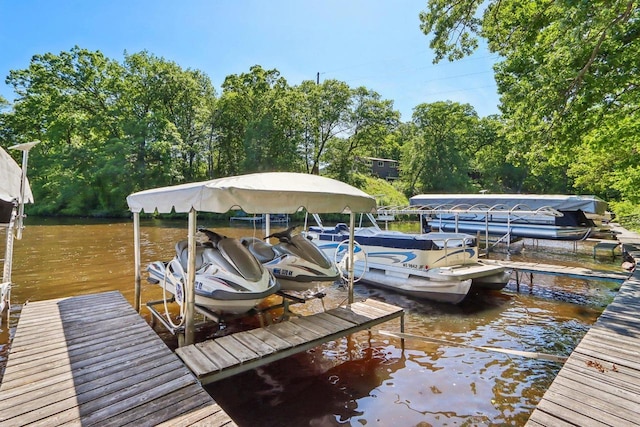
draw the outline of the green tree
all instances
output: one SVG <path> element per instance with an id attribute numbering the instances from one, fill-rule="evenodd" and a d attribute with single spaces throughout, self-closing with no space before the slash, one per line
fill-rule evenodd
<path id="1" fill-rule="evenodd" d="M 319 85 L 312 81 L 304 81 L 296 88 L 302 94 L 300 108 L 302 112 L 302 125 L 303 135 L 299 149 L 304 159 L 307 173 L 319 174 L 321 162 L 329 141 L 347 131 L 350 127 L 352 92 L 346 83 L 335 80 L 326 80 Z"/>
<path id="2" fill-rule="evenodd" d="M 423 31 L 431 36 L 431 45 L 436 52 L 436 62 L 446 57 L 451 60 L 458 59 L 476 50 L 480 36 L 486 40 L 490 51 L 499 54 L 501 59 L 495 66 L 498 89 L 501 95 L 501 109 L 507 124 L 507 137 L 523 154 L 529 171 L 526 186 L 548 190 L 573 187 L 564 172 L 583 155 L 584 143 L 594 148 L 591 152 L 617 150 L 617 145 L 630 146 L 632 141 L 615 141 L 610 138 L 594 138 L 598 128 L 627 125 L 623 117 L 638 115 L 637 59 L 640 52 L 640 9 L 637 2 L 628 0 L 604 1 L 573 1 L 463 0 L 453 3 L 446 0 L 429 0 L 426 11 L 420 14 Z M 615 131 L 625 138 L 632 138 L 628 132 Z M 599 148 L 594 147 L 595 143 L 603 145 Z"/>
<path id="3" fill-rule="evenodd" d="M 346 182 L 355 183 L 352 178 L 351 173 L 354 169 L 354 165 L 364 165 L 356 160 L 358 156 L 373 156 L 385 142 L 386 138 L 399 123 L 399 113 L 393 109 L 392 101 L 382 100 L 379 94 L 364 87 L 360 87 L 350 91 L 352 92 L 348 118 L 349 127 L 344 130 L 341 135 L 330 140 L 326 152 L 325 161 L 328 165 L 327 172 L 336 179 Z"/>
<path id="4" fill-rule="evenodd" d="M 76 47 L 70 51 L 55 55 L 50 53 L 34 56 L 28 69 L 11 71 L 7 81 L 13 87 L 17 97 L 12 112 L 5 116 L 6 123 L 14 139 L 21 142 L 36 139 L 43 142 L 31 157 L 30 168 L 35 197 L 40 201 L 36 210 L 73 215 L 89 214 L 88 206 L 100 212 L 111 207 L 101 206 L 91 171 L 105 162 L 104 142 L 120 137 L 115 110 L 118 96 L 116 83 L 121 67 L 98 52 L 92 52 Z"/>
<path id="5" fill-rule="evenodd" d="M 385 138 L 384 143 L 376 146 L 371 154 L 374 157 L 391 159 L 396 160 L 400 160 L 402 156 L 403 148 L 406 142 L 412 140 L 415 136 L 416 128 L 412 122 L 400 122 Z"/>
<path id="6" fill-rule="evenodd" d="M 135 172 L 143 188 L 201 179 L 207 175 L 207 164 L 206 160 L 208 143 L 212 131 L 210 123 L 215 103 L 215 91 L 209 78 L 198 70 L 184 70 L 175 63 L 155 56 L 145 51 L 134 54 L 125 54 L 125 68 L 121 108 L 122 124 L 135 151 L 131 153 L 134 160 Z"/>
<path id="7" fill-rule="evenodd" d="M 524 188 L 527 175 L 526 162 L 523 162 L 518 150 L 513 150 L 513 146 L 505 136 L 505 129 L 503 120 L 498 116 L 490 116 L 479 119 L 475 132 L 475 136 L 471 139 L 469 147 L 471 156 L 472 175 L 478 187 L 493 192 L 520 192 L 529 191 Z"/>
<path id="8" fill-rule="evenodd" d="M 607 200 L 625 200 L 636 205 L 640 205 L 640 195 L 637 190 L 640 185 L 640 141 L 638 137 L 640 130 L 640 117 L 636 115 L 628 115 L 610 123 L 602 124 L 585 137 L 581 145 L 577 148 L 581 155 L 576 157 L 566 173 L 575 180 L 575 186 L 586 193 L 600 194 Z"/>
<path id="9" fill-rule="evenodd" d="M 219 101 L 214 125 L 219 136 L 217 169 L 219 174 L 224 175 L 263 171 L 281 170 L 298 171 L 301 166 L 297 152 L 295 116 L 293 112 L 293 105 L 288 101 L 293 100 L 292 90 L 277 70 L 266 70 L 257 65 L 251 68 L 249 73 L 227 76 L 223 85 L 223 91 Z"/>
<path id="10" fill-rule="evenodd" d="M 412 139 L 405 143 L 401 169 L 401 177 L 405 186 L 405 193 L 409 196 L 426 192 L 452 192 L 465 190 L 471 188 L 470 167 L 471 154 L 469 150 L 469 143 L 475 136 L 478 121 L 477 112 L 468 104 L 461 104 L 448 101 L 417 105 L 414 110 L 413 123 L 415 130 Z"/>
<path id="11" fill-rule="evenodd" d="M 126 195 L 140 189 L 198 178 L 205 174 L 203 147 L 210 129 L 211 104 L 215 96 L 210 80 L 200 72 L 180 69 L 176 64 L 143 52 L 125 56 L 124 64 L 105 58 L 103 54 L 75 47 L 69 53 L 34 55 L 28 69 L 11 71 L 7 81 L 18 95 L 11 112 L 3 114 L 3 138 L 18 140 L 39 139 L 43 143 L 33 152 L 30 168 L 35 196 L 40 202 L 33 208 L 35 213 L 71 215 L 116 215 L 126 212 Z"/>

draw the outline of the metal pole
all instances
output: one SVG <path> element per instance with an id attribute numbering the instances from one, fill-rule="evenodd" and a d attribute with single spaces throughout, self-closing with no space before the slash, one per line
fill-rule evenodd
<path id="1" fill-rule="evenodd" d="M 141 266 L 140 245 L 140 216 L 139 212 L 133 212 L 134 234 L 134 269 L 135 273 L 134 286 L 134 309 L 140 314 L 141 302 L 141 275 L 140 270 Z"/>
<path id="2" fill-rule="evenodd" d="M 350 215 L 350 226 L 349 224 L 350 235 L 348 249 L 348 256 L 349 261 L 348 265 L 349 285 L 349 304 L 354 303 L 354 241 L 355 219 L 355 213 L 351 212 Z"/>
<path id="3" fill-rule="evenodd" d="M 189 213 L 188 246 L 188 259 L 187 280 L 185 286 L 185 332 L 183 345 L 190 345 L 194 343 L 195 327 L 195 322 L 194 318 L 195 310 L 195 279 L 196 243 L 195 239 L 197 212 L 192 207 Z"/>
<path id="4" fill-rule="evenodd" d="M 485 216 L 485 248 L 486 256 L 488 259 L 489 255 L 489 231 L 488 216 L 488 212 Z"/>
<path id="5" fill-rule="evenodd" d="M 0 284 L 0 325 L 2 324 L 3 318 L 3 312 L 6 306 L 7 310 L 7 325 L 9 321 L 9 313 L 11 308 L 10 299 L 12 282 L 11 284 L 12 267 L 13 247 L 14 230 L 17 213 L 17 207 L 14 201 L 9 224 L 6 233 L 6 245 L 4 259 L 4 264 L 2 280 Z"/>
<path id="6" fill-rule="evenodd" d="M 29 150 L 39 143 L 39 141 L 32 141 L 32 142 L 20 144 L 9 147 L 10 149 L 14 149 L 19 150 L 23 152 L 22 165 L 21 184 L 18 216 L 17 223 L 17 230 L 16 237 L 19 241 L 22 237 L 22 235 L 24 212 L 24 204 L 25 190 L 27 183 L 26 179 L 27 171 L 28 156 Z"/>
<path id="7" fill-rule="evenodd" d="M 11 214 L 10 221 L 7 227 L 6 236 L 6 244 L 4 258 L 4 264 L 2 282 L 5 283 L 11 283 L 12 269 L 13 245 L 14 231 L 17 215 L 17 205 L 14 201 L 14 204 Z"/>
<path id="8" fill-rule="evenodd" d="M 22 167 L 21 184 L 19 206 L 18 216 L 18 220 L 16 232 L 16 239 L 21 240 L 22 236 L 24 213 L 24 201 L 26 182 L 26 170 L 28 159 L 28 150 L 24 150 L 23 152 Z"/>

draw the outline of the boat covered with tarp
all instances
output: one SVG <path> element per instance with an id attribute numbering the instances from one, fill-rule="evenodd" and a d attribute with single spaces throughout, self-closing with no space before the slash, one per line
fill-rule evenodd
<path id="1" fill-rule="evenodd" d="M 607 217 L 608 203 L 596 196 L 588 195 L 496 194 L 422 194 L 411 197 L 410 206 L 419 207 L 426 213 L 423 217 L 423 230 L 454 231 L 474 234 L 485 232 L 492 235 L 504 235 L 509 234 L 514 237 L 563 240 L 580 240 L 589 236 L 595 229 L 599 228 Z"/>
<path id="2" fill-rule="evenodd" d="M 2 314 L 5 308 L 10 306 L 11 279 L 12 271 L 13 246 L 14 238 L 21 239 L 22 234 L 24 203 L 33 203 L 33 196 L 26 175 L 26 168 L 28 152 L 37 142 L 30 142 L 9 147 L 23 152 L 23 162 L 22 167 L 0 146 L 0 228 L 4 229 L 6 240 L 4 254 L 2 258 L 3 267 L 2 280 L 0 284 L 0 314 Z"/>

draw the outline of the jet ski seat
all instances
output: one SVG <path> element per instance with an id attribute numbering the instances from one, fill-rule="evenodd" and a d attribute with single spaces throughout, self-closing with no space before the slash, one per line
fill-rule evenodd
<path id="1" fill-rule="evenodd" d="M 241 242 L 251 253 L 260 263 L 264 263 L 273 260 L 277 255 L 272 246 L 265 242 L 261 240 L 254 237 L 246 237 L 241 239 Z"/>
<path id="2" fill-rule="evenodd" d="M 187 271 L 188 261 L 188 240 L 183 240 L 178 242 L 177 242 L 175 247 L 176 251 L 177 257 L 184 270 Z M 195 267 L 197 271 L 199 269 L 205 264 L 205 260 L 204 254 L 206 250 L 212 250 L 212 248 L 207 247 L 199 243 L 196 243 L 196 263 Z"/>

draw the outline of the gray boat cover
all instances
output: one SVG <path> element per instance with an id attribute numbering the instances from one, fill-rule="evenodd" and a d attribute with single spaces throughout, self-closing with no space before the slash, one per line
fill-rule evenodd
<path id="1" fill-rule="evenodd" d="M 413 206 L 429 206 L 433 208 L 458 206 L 462 207 L 481 206 L 491 207 L 500 205 L 512 208 L 519 206 L 526 206 L 532 210 L 536 210 L 546 206 L 562 212 L 579 210 L 585 213 L 602 216 L 608 208 L 608 203 L 594 195 L 550 195 L 528 194 L 422 194 L 411 197 L 409 203 Z"/>
<path id="2" fill-rule="evenodd" d="M 20 197 L 21 179 L 22 172 L 21 168 L 9 154 L 4 149 L 0 147 L 0 200 L 7 202 L 19 201 Z M 33 203 L 33 197 L 27 180 L 27 185 L 25 189 L 25 203 Z"/>
<path id="3" fill-rule="evenodd" d="M 0 147 L 0 224 L 9 224 L 14 206 L 14 202 L 18 204 L 21 196 L 21 178 L 22 172 L 21 168 L 9 154 L 4 149 Z M 33 203 L 33 196 L 27 179 L 24 195 L 25 203 Z"/>

